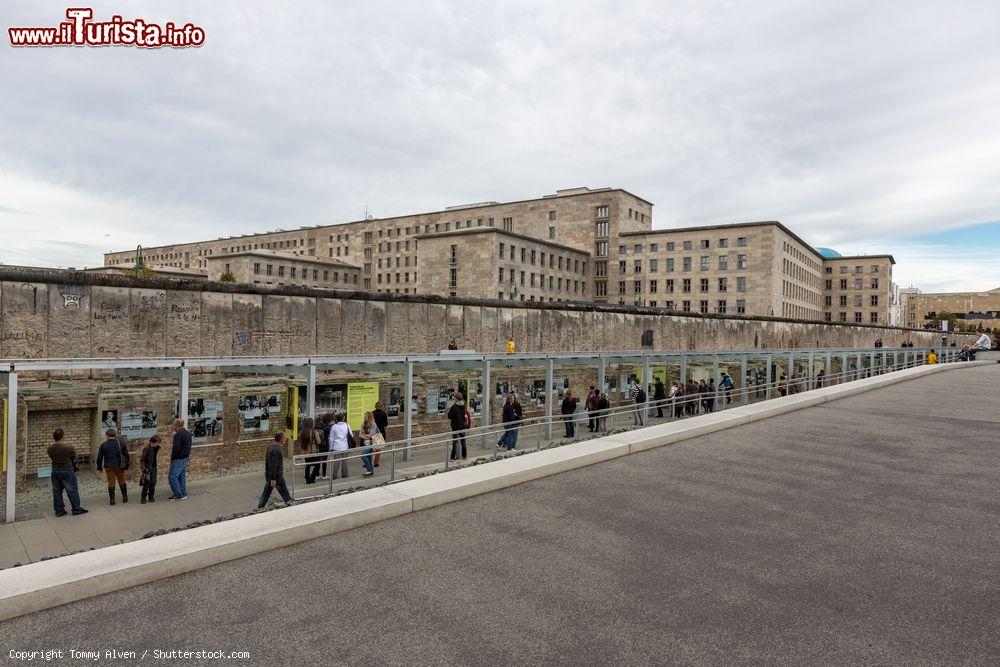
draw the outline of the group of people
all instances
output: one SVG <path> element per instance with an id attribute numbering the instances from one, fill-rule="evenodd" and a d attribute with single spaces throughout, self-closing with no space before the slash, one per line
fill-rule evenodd
<path id="1" fill-rule="evenodd" d="M 53 432 L 53 443 L 47 450 L 51 463 L 51 480 L 54 513 L 57 517 L 67 515 L 63 494 L 67 496 L 74 516 L 88 512 L 80 504 L 78 481 L 77 477 L 78 467 L 75 448 L 65 442 L 65 431 L 60 428 Z M 105 430 L 106 439 L 99 447 L 96 462 L 96 471 L 105 473 L 110 505 L 116 505 L 119 490 L 123 504 L 128 502 L 128 473 L 132 465 L 132 456 L 127 437 L 121 434 L 114 427 Z M 192 437 L 180 418 L 173 422 L 174 433 L 172 442 L 168 478 L 172 493 L 168 500 L 183 500 L 187 498 L 186 475 L 191 452 Z M 140 504 L 156 502 L 155 493 L 158 474 L 158 459 L 162 439 L 154 434 L 142 448 L 139 457 Z"/>

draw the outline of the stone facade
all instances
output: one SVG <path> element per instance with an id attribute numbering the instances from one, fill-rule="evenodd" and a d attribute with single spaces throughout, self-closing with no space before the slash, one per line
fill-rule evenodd
<path id="1" fill-rule="evenodd" d="M 824 319 L 830 321 L 877 324 L 889 322 L 892 303 L 892 266 L 894 262 L 891 256 L 857 256 L 826 259 L 824 263 L 824 288 L 825 308 Z"/>
<path id="2" fill-rule="evenodd" d="M 317 288 L 337 288 L 342 286 L 356 290 L 360 282 L 360 271 L 358 267 L 341 261 L 271 250 L 254 250 L 249 251 L 209 256 L 204 263 L 208 279 L 218 281 L 223 274 L 230 273 L 238 283 L 265 285 L 298 285 Z"/>
<path id="3" fill-rule="evenodd" d="M 427 266 L 437 261 L 433 254 L 418 251 L 418 237 L 486 227 L 578 249 L 606 263 L 609 248 L 616 247 L 619 233 L 651 229 L 652 204 L 624 190 L 575 188 L 538 198 L 504 203 L 487 202 L 426 213 L 321 226 L 197 242 L 145 248 L 143 254 L 145 262 L 153 268 L 161 266 L 184 268 L 207 269 L 211 259 L 220 255 L 260 250 L 275 250 L 283 253 L 340 260 L 361 267 L 361 289 L 377 293 L 412 294 L 420 293 L 418 285 L 419 264 Z M 107 253 L 104 262 L 110 266 L 131 266 L 135 260 L 135 250 Z M 490 298 L 495 295 L 492 283 L 475 294 L 479 298 Z M 597 301 L 606 300 L 590 283 L 586 292 Z M 448 290 L 429 292 L 444 296 Z"/>
<path id="4" fill-rule="evenodd" d="M 419 238 L 422 255 L 436 259 L 422 267 L 418 284 L 419 294 L 442 293 L 459 298 L 479 298 L 489 289 L 488 298 L 524 301 L 554 302 L 587 300 L 589 254 L 575 248 L 488 228 L 475 228 Z"/>
<path id="5" fill-rule="evenodd" d="M 903 325 L 920 329 L 928 324 L 935 315 L 942 313 L 954 313 L 958 315 L 960 326 L 970 329 L 981 328 L 1000 328 L 1000 287 L 982 292 L 925 293 L 909 288 L 901 291 L 901 297 L 905 295 L 905 299 L 901 302 L 903 313 Z"/>

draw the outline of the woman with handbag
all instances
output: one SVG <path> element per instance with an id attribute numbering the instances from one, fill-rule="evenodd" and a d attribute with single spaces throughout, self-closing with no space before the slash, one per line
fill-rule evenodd
<path id="1" fill-rule="evenodd" d="M 310 418 L 303 419 L 298 440 L 298 448 L 300 454 L 307 454 L 319 451 L 319 447 L 321 440 L 320 435 L 316 429 L 314 419 Z M 320 454 L 316 456 L 310 456 L 307 460 L 308 462 L 305 468 L 305 478 L 306 484 L 313 484 L 319 475 L 322 461 L 324 456 Z"/>
<path id="2" fill-rule="evenodd" d="M 361 461 L 366 471 L 363 476 L 371 476 L 374 474 L 373 467 L 373 453 L 378 448 L 378 440 L 384 445 L 384 440 L 376 424 L 372 412 L 365 412 L 363 418 L 363 422 L 361 430 L 359 434 L 361 442 L 362 454 Z"/>
<path id="3" fill-rule="evenodd" d="M 107 440 L 100 446 L 96 462 L 97 471 L 99 472 L 103 469 L 106 475 L 111 506 L 116 504 L 115 482 L 117 481 L 122 493 L 122 503 L 128 503 L 127 490 L 124 471 L 129 468 L 129 455 L 127 446 L 122 440 L 118 439 L 116 429 L 107 429 L 106 434 Z"/>

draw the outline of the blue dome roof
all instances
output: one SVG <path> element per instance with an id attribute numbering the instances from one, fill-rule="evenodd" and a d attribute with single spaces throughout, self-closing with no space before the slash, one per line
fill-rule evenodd
<path id="1" fill-rule="evenodd" d="M 825 258 L 835 258 L 842 257 L 840 253 L 832 249 L 823 247 L 818 247 L 820 248 L 816 248 L 819 254 Z"/>

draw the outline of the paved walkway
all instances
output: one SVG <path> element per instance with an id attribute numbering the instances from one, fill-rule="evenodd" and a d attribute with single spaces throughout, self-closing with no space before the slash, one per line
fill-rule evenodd
<path id="1" fill-rule="evenodd" d="M 248 650 L 251 664 L 319 663 L 368 664 L 619 664 L 740 662 L 802 664 L 996 664 L 1000 657 L 1000 438 L 999 365 L 949 371 L 342 533 L 1 623 L 6 648 Z M 129 619 L 109 641 L 107 618 Z"/>
<path id="2" fill-rule="evenodd" d="M 106 491 L 81 496 L 81 505 L 89 510 L 88 515 L 55 517 L 51 505 L 51 494 L 43 494 L 38 502 L 19 508 L 19 516 L 34 517 L 11 524 L 0 524 L 0 568 L 56 557 L 79 550 L 102 547 L 136 539 L 152 531 L 186 526 L 194 522 L 214 519 L 221 515 L 250 511 L 256 506 L 263 488 L 262 472 L 211 478 L 189 482 L 189 499 L 179 502 L 167 502 L 170 490 L 164 476 L 166 467 L 163 463 L 157 490 L 157 501 L 152 504 L 139 504 L 140 488 L 130 482 L 130 502 L 122 503 L 118 493 L 118 504 L 109 506 Z M 417 450 L 410 462 L 397 459 L 396 478 L 444 468 L 446 447 L 442 445 L 433 449 Z M 373 486 L 389 480 L 390 458 L 384 454 L 374 476 L 368 479 L 361 476 L 363 469 L 359 459 L 350 459 L 351 476 L 346 480 L 338 480 L 331 486 L 334 491 L 350 487 Z M 304 483 L 304 470 L 298 467 L 296 498 L 325 494 L 332 488 L 327 480 L 308 487 Z M 535 427 L 524 427 L 518 446 L 518 450 L 533 451 L 538 442 Z M 495 451 L 481 449 L 481 438 L 469 439 L 469 461 L 481 456 L 492 457 Z M 585 420 L 577 430 L 576 441 L 597 436 L 588 432 Z M 553 428 L 554 436 L 563 435 L 563 426 L 557 423 Z M 280 496 L 274 491 L 271 502 L 280 502 Z M 663 421 L 651 418 L 650 425 Z M 564 437 L 556 437 L 553 441 L 566 441 Z M 286 458 L 286 478 L 290 464 Z M 630 415 L 623 420 L 631 423 Z"/>

